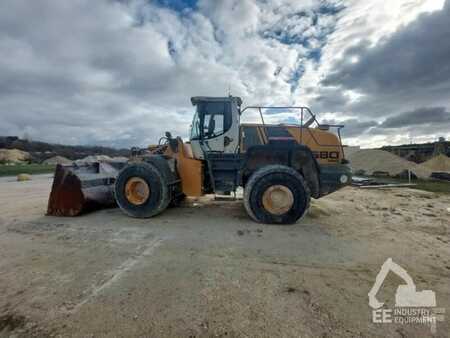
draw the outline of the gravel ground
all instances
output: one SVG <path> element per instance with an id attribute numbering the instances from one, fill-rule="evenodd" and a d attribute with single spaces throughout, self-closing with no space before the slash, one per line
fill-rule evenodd
<path id="1" fill-rule="evenodd" d="M 417 337 L 432 336 L 429 325 L 373 324 L 367 295 L 383 262 L 389 257 L 406 269 L 414 280 L 418 291 L 429 288 L 435 292 L 438 307 L 450 309 L 450 247 L 449 218 L 450 196 L 405 189 L 382 191 L 347 188 L 313 203 L 310 214 L 295 226 L 269 226 L 255 223 L 248 218 L 240 201 L 214 201 L 210 197 L 187 201 L 182 207 L 170 209 L 158 217 L 146 220 L 129 218 L 116 209 L 103 210 L 75 218 L 44 217 L 51 181 L 48 176 L 36 176 L 31 182 L 16 182 L 6 179 L 0 180 L 0 337 L 58 336 L 91 337 L 115 336 L 122 337 L 362 337 L 370 336 Z M 403 280 L 390 273 L 377 297 L 392 308 L 396 288 Z M 442 322 L 438 322 L 436 336 L 448 338 L 450 312 Z"/>

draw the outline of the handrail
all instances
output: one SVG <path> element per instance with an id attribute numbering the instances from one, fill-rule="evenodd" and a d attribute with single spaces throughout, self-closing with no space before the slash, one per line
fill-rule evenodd
<path id="1" fill-rule="evenodd" d="M 309 133 L 311 137 L 319 146 L 332 147 L 337 147 L 343 149 L 340 131 L 340 129 L 344 128 L 344 125 L 338 124 L 327 124 L 328 127 L 337 128 L 337 132 L 339 140 L 339 146 L 333 145 L 320 144 L 314 136 L 309 127 L 312 123 L 316 122 L 319 129 L 325 125 L 320 124 L 316 117 L 316 115 L 312 113 L 309 107 L 303 106 L 248 106 L 240 111 L 241 116 L 246 109 L 258 109 L 260 114 L 263 125 L 267 137 L 267 131 L 263 116 L 262 109 L 275 109 L 279 110 L 284 109 L 284 110 L 289 109 L 300 110 L 300 125 L 299 123 L 300 131 L 300 144 L 302 144 L 303 138 L 303 129 L 307 128 L 306 129 Z M 303 124 L 304 120 L 304 114 L 305 110 L 310 116 L 307 122 L 308 126 L 304 128 Z M 311 123 L 308 122 L 312 119 Z"/>

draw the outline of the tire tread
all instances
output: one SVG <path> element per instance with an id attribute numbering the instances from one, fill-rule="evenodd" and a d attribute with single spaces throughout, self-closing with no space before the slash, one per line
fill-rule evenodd
<path id="1" fill-rule="evenodd" d="M 290 167 L 283 165 L 269 165 L 259 169 L 252 174 L 245 187 L 244 192 L 244 206 L 248 214 L 253 220 L 257 222 L 262 222 L 255 214 L 251 206 L 251 197 L 252 191 L 257 183 L 262 179 L 268 175 L 273 174 L 291 175 L 299 181 L 303 188 L 305 192 L 306 206 L 305 211 L 299 219 L 301 219 L 306 214 L 306 210 L 308 210 L 310 202 L 310 190 L 304 179 L 302 175 L 294 169 Z"/>

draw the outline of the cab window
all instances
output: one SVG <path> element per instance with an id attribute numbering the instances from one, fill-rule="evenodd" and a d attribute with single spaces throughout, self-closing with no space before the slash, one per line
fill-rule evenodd
<path id="1" fill-rule="evenodd" d="M 190 138 L 190 140 L 195 140 L 200 138 L 200 120 L 198 114 L 198 112 L 196 112 L 193 119 L 191 127 Z"/>
<path id="2" fill-rule="evenodd" d="M 200 131 L 202 138 L 206 139 L 213 138 L 219 136 L 223 134 L 230 129 L 231 125 L 231 106 L 229 102 L 205 102 L 199 104 L 197 108 L 197 112 L 200 117 Z"/>

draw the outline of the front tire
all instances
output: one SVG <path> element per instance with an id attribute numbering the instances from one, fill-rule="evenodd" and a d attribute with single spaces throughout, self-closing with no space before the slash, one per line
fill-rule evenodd
<path id="1" fill-rule="evenodd" d="M 309 206 L 310 198 L 310 192 L 302 176 L 294 169 L 286 166 L 278 165 L 270 165 L 255 172 L 250 178 L 245 188 L 244 195 L 244 205 L 249 216 L 256 221 L 261 223 L 276 224 L 293 224 L 304 215 Z"/>
<path id="2" fill-rule="evenodd" d="M 169 204 L 170 200 L 170 195 L 167 182 L 165 178 L 157 167 L 150 163 L 133 163 L 126 166 L 119 174 L 115 183 L 115 195 L 116 201 L 122 211 L 124 211 L 127 215 L 138 218 L 147 218 L 155 216 L 165 210 Z"/>

